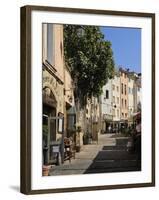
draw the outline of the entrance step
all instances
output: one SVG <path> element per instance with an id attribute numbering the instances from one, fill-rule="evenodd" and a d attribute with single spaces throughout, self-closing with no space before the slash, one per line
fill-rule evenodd
<path id="1" fill-rule="evenodd" d="M 117 146 L 104 146 L 102 150 L 106 150 L 110 151 L 111 150 L 126 150 L 127 149 L 126 145 L 119 145 Z"/>
<path id="2" fill-rule="evenodd" d="M 127 160 L 135 160 L 137 159 L 137 155 L 135 154 L 131 154 L 125 151 L 121 151 L 120 150 L 116 151 L 99 151 L 97 155 L 94 160 L 94 161 L 99 160 L 124 160 L 122 161 Z"/>
<path id="3" fill-rule="evenodd" d="M 116 138 L 116 145 L 119 146 L 126 146 L 128 142 L 129 138 Z"/>

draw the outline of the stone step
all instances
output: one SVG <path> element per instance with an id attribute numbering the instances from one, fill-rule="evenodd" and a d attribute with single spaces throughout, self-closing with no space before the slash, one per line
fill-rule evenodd
<path id="1" fill-rule="evenodd" d="M 97 155 L 94 160 L 135 160 L 137 159 L 137 155 L 135 154 L 131 154 L 126 151 L 122 151 L 118 150 L 119 151 L 99 151 Z"/>
<path id="2" fill-rule="evenodd" d="M 59 171 L 68 170 L 98 170 L 110 170 L 108 169 L 112 170 L 121 168 L 125 169 L 130 168 L 136 168 L 140 167 L 140 162 L 127 160 L 117 160 L 113 161 L 110 160 L 106 161 L 96 161 L 92 162 L 88 161 L 83 161 L 76 163 L 71 163 L 68 165 L 53 166 L 50 171 L 52 172 L 56 170 L 61 170 Z"/>
<path id="3" fill-rule="evenodd" d="M 118 146 L 122 145 L 120 146 L 126 146 L 128 142 L 129 138 L 116 138 L 116 145 Z"/>
<path id="4" fill-rule="evenodd" d="M 141 167 L 130 167 L 122 168 L 124 167 L 120 168 L 121 167 L 117 168 L 111 168 L 103 169 L 105 168 L 99 169 L 88 169 L 83 173 L 86 174 L 90 174 L 94 173 L 92 174 L 101 173 L 106 173 L 121 172 L 132 172 L 130 171 L 134 172 L 137 171 L 141 171 Z"/>
<path id="5" fill-rule="evenodd" d="M 109 150 L 107 151 L 112 150 L 126 150 L 128 148 L 124 145 L 120 145 L 116 146 L 105 146 L 101 149 L 104 150 Z"/>
<path id="6" fill-rule="evenodd" d="M 138 162 L 135 160 L 108 160 L 110 161 L 106 160 L 108 161 L 94 161 L 89 167 L 89 169 L 101 169 L 118 168 L 137 167 L 139 163 L 140 162 Z"/>

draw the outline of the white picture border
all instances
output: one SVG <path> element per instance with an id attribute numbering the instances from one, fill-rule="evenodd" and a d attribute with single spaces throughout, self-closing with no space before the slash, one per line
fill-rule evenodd
<path id="1" fill-rule="evenodd" d="M 37 11 L 33 10 L 31 14 L 31 36 L 32 40 L 31 46 L 32 50 L 31 71 L 32 76 L 31 79 L 32 84 L 31 89 L 31 97 L 32 95 L 31 103 L 32 107 L 31 112 L 32 119 L 31 136 L 31 189 L 33 190 L 48 189 L 69 188 L 114 185 L 144 183 L 150 183 L 152 180 L 151 174 L 152 170 L 151 168 L 152 158 L 152 126 L 151 122 L 152 116 L 151 100 L 152 88 L 151 80 L 152 74 L 152 46 L 152 37 L 151 33 L 152 27 L 152 18 L 107 15 L 70 13 L 41 11 Z M 141 28 L 141 52 L 142 86 L 142 170 L 137 172 L 104 173 L 100 174 L 71 175 L 63 176 L 56 176 L 42 177 L 42 88 L 42 23 L 75 24 L 122 27 L 126 27 Z"/>

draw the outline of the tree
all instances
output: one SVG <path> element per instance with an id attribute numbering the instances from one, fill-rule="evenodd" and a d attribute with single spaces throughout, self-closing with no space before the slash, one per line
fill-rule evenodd
<path id="1" fill-rule="evenodd" d="M 104 36 L 101 31 L 99 27 L 95 26 L 69 25 L 64 25 L 64 50 L 65 60 L 66 64 L 70 67 L 71 73 L 73 79 L 76 84 L 76 96 L 81 98 L 82 101 L 85 105 L 86 101 L 85 102 L 86 98 L 93 96 L 98 97 L 102 92 L 102 88 L 107 82 L 108 78 L 112 78 L 114 73 L 114 66 L 113 53 L 111 48 L 111 44 L 108 40 L 104 40 Z"/>

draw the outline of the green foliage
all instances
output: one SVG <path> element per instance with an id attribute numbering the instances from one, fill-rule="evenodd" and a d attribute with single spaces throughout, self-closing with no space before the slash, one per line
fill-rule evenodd
<path id="1" fill-rule="evenodd" d="M 70 67 L 71 73 L 73 79 L 76 83 L 76 95 L 86 99 L 86 97 L 96 96 L 97 98 L 102 92 L 102 88 L 106 83 L 108 79 L 113 77 L 114 73 L 114 66 L 113 53 L 111 47 L 111 42 L 104 40 L 104 36 L 101 31 L 99 27 L 93 26 L 64 25 L 64 50 L 65 60 L 66 64 Z"/>
<path id="2" fill-rule="evenodd" d="M 43 123 L 43 135 L 46 136 L 48 135 L 48 125 L 44 125 Z"/>

